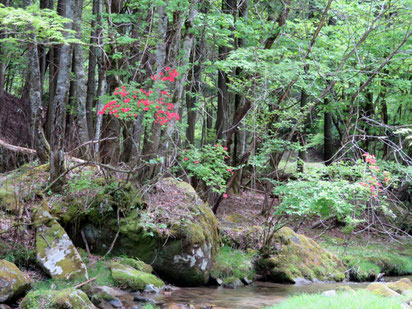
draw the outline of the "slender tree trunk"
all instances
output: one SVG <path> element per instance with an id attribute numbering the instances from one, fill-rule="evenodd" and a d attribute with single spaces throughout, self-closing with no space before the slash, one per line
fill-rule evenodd
<path id="1" fill-rule="evenodd" d="M 54 106 L 54 118 L 52 124 L 51 147 L 50 174 L 50 178 L 51 182 L 55 181 L 64 171 L 64 142 L 66 123 L 66 109 L 67 95 L 69 90 L 72 56 L 72 50 L 71 46 L 67 44 L 63 44 L 60 48 L 59 70 L 58 70 L 56 86 L 56 93 L 53 104 Z M 62 16 L 73 20 L 74 16 L 74 0 L 60 0 L 59 5 L 62 12 Z M 55 182 L 53 189 L 57 191 L 60 190 L 64 179 L 60 177 L 60 180 Z M 69 30 L 73 27 L 72 22 L 69 22 L 64 29 Z M 67 38 L 69 34 L 65 31 L 64 36 Z"/>
<path id="2" fill-rule="evenodd" d="M 86 109 L 86 114 L 87 124 L 89 139 L 93 139 L 95 134 L 94 129 L 93 114 L 92 110 L 94 105 L 96 93 L 96 53 L 97 49 L 96 45 L 98 40 L 97 39 L 100 32 L 96 27 L 96 20 L 100 20 L 100 14 L 99 7 L 101 7 L 100 0 L 93 0 L 93 13 L 96 17 L 96 19 L 92 18 L 91 25 L 92 30 L 90 40 L 90 44 L 88 62 L 88 73 L 87 86 Z"/>
<path id="3" fill-rule="evenodd" d="M 330 111 L 324 113 L 324 160 L 326 165 L 328 165 L 332 163 L 331 159 L 333 155 L 333 149 L 332 128 L 332 112 L 328 112 Z M 327 99 L 325 99 L 325 100 L 325 105 L 329 104 Z"/>
<path id="4" fill-rule="evenodd" d="M 167 46 L 166 37 L 167 39 L 167 28 L 168 18 L 165 5 L 158 7 L 158 15 L 159 17 L 158 28 L 160 39 L 157 45 L 156 54 L 156 66 L 158 71 L 162 71 L 165 66 Z M 161 123 L 153 123 L 150 136 L 144 142 L 142 154 L 146 160 L 154 156 L 157 152 L 160 143 L 161 127 Z"/>
<path id="5" fill-rule="evenodd" d="M 297 168 L 298 172 L 303 172 L 304 168 L 304 163 L 306 160 L 307 149 L 300 149 L 298 153 L 298 161 Z M 298 138 L 299 140 L 300 147 L 305 147 L 306 145 L 306 133 L 307 121 L 304 121 L 301 132 L 300 133 Z M 303 88 L 301 91 L 300 105 L 302 113 L 304 113 L 304 109 L 306 105 L 308 97 L 307 93 Z"/>
<path id="6" fill-rule="evenodd" d="M 84 66 L 84 62 L 82 46 L 79 44 L 74 44 L 73 57 L 73 67 L 75 79 L 74 80 L 74 86 L 75 96 L 77 107 L 77 111 L 76 124 L 77 124 L 80 142 L 82 144 L 86 143 L 89 139 L 86 115 L 86 93 L 87 91 L 86 86 Z M 75 0 L 75 17 L 73 25 L 73 29 L 76 33 L 76 38 L 81 40 L 82 36 L 81 24 L 82 20 L 83 4 L 83 0 Z M 90 152 L 89 151 L 88 146 L 86 149 L 86 153 Z"/>

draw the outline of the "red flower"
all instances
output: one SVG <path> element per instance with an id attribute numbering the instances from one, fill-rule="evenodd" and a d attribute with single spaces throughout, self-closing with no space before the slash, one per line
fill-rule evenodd
<path id="1" fill-rule="evenodd" d="M 184 160 L 187 161 L 188 159 L 188 157 L 185 157 Z"/>
<path id="2" fill-rule="evenodd" d="M 225 192 L 223 195 L 223 198 L 227 198 L 228 196 Z"/>
<path id="3" fill-rule="evenodd" d="M 194 163 L 197 164 L 200 162 L 196 160 L 195 159 Z"/>

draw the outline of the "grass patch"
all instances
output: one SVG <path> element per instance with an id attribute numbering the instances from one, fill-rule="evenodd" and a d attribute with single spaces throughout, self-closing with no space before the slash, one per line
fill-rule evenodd
<path id="1" fill-rule="evenodd" d="M 350 279 L 356 281 L 373 281 L 378 274 L 383 272 L 387 275 L 403 275 L 412 274 L 412 257 L 409 251 L 405 251 L 404 248 L 412 247 L 411 242 L 402 245 L 391 243 L 366 243 L 361 239 L 357 239 L 349 243 L 345 251 L 345 246 L 342 239 L 335 238 L 325 238 L 322 243 L 322 246 L 334 253 L 341 258 L 348 269 L 350 269 Z"/>
<path id="2" fill-rule="evenodd" d="M 256 275 L 253 265 L 254 260 L 255 256 L 252 252 L 245 252 L 241 250 L 234 249 L 228 246 L 222 246 L 217 255 L 211 272 L 213 277 L 222 279 L 230 277 L 235 277 L 241 279 L 246 278 L 250 279 L 254 279 Z"/>
<path id="3" fill-rule="evenodd" d="M 338 309 L 357 309 L 362 308 L 385 309 L 401 309 L 403 304 L 408 298 L 408 296 L 393 297 L 389 298 L 379 296 L 364 290 L 359 290 L 361 291 L 340 293 L 333 296 L 324 296 L 320 294 L 304 294 L 293 296 L 281 304 L 265 308 L 284 309 L 331 309 L 329 308 Z"/>

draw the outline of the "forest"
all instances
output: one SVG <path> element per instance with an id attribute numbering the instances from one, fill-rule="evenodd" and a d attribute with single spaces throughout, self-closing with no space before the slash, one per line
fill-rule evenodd
<path id="1" fill-rule="evenodd" d="M 4 0 L 0 0 L 0 309 L 165 308 L 278 308 L 303 309 L 412 308 L 412 38 L 412 0 Z"/>

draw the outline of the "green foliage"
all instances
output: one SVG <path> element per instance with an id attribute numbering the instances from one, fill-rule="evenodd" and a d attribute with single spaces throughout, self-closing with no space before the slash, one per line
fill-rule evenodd
<path id="1" fill-rule="evenodd" d="M 235 169 L 227 164 L 228 156 L 227 148 L 218 143 L 214 146 L 210 145 L 206 145 L 199 149 L 193 147 L 183 150 L 180 155 L 180 163 L 189 177 L 195 176 L 202 181 L 215 192 L 222 193 L 226 191 L 226 182 Z"/>
<path id="2" fill-rule="evenodd" d="M 92 176 L 94 175 L 94 171 L 84 171 L 77 174 L 73 174 L 71 179 L 68 182 L 68 187 L 70 192 L 77 192 L 82 191 L 88 189 L 93 190 L 99 187 L 99 186 L 95 181 Z"/>
<path id="3" fill-rule="evenodd" d="M 362 308 L 385 309 L 402 309 L 402 303 L 406 301 L 407 296 L 393 297 L 388 297 L 378 296 L 370 292 L 362 290 L 358 290 L 360 291 L 352 292 L 338 293 L 337 295 L 327 296 L 319 294 L 303 294 L 290 297 L 284 302 L 276 306 L 266 308 L 269 309 L 271 308 L 276 309 L 288 309 L 292 308 L 297 309 L 328 309 L 332 308 L 337 309 L 357 309 Z"/>
<path id="4" fill-rule="evenodd" d="M 256 275 L 254 268 L 254 264 L 255 254 L 252 252 L 246 252 L 232 248 L 227 246 L 220 247 L 220 249 L 216 257 L 211 273 L 213 277 L 222 279 L 230 277 L 235 277 L 239 279 L 247 278 L 250 279 L 254 279 Z"/>
<path id="5" fill-rule="evenodd" d="M 35 252 L 32 248 L 16 243 L 11 246 L 5 243 L 0 243 L 0 259 L 4 259 L 14 264 L 18 267 L 30 267 L 36 264 L 36 256 Z"/>
<path id="6" fill-rule="evenodd" d="M 354 163 L 337 162 L 327 167 L 311 170 L 304 173 L 297 174 L 297 179 L 286 183 L 278 183 L 271 180 L 276 186 L 274 189 L 274 193 L 280 196 L 282 201 L 281 204 L 274 209 L 275 216 L 319 216 L 322 218 L 329 218 L 334 217 L 346 224 L 344 231 L 349 233 L 364 221 L 363 215 L 365 210 L 370 206 L 378 209 L 386 215 L 393 216 L 392 212 L 387 206 L 386 198 L 382 191 L 382 184 L 388 183 L 392 178 L 386 170 L 382 172 L 375 164 L 365 165 L 360 159 Z"/>
<path id="7" fill-rule="evenodd" d="M 0 4 L 0 22 L 3 28 L 7 32 L 13 32 L 17 29 L 17 33 L 25 40 L 29 40 L 28 35 L 34 31 L 35 34 L 38 41 L 44 43 L 82 43 L 74 38 L 64 39 L 63 32 L 75 33 L 72 31 L 65 29 L 65 24 L 70 23 L 71 19 L 64 18 L 58 15 L 57 11 L 46 9 L 39 9 L 37 5 L 33 5 L 29 6 L 24 9 L 20 8 L 6 7 Z M 17 43 L 19 42 L 19 36 L 9 36 L 0 40 L 0 42 Z"/>

